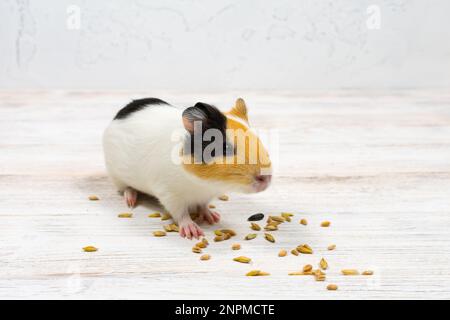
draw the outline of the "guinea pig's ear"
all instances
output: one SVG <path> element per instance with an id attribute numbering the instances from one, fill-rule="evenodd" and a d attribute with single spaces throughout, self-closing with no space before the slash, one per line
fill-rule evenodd
<path id="1" fill-rule="evenodd" d="M 226 128 L 226 117 L 215 107 L 205 103 L 199 102 L 195 104 L 195 105 L 184 110 L 182 115 L 183 123 L 185 128 L 190 134 L 194 134 L 194 123 L 198 121 L 202 123 L 202 132 L 212 128 L 225 132 Z"/>
<path id="2" fill-rule="evenodd" d="M 238 98 L 235 103 L 235 105 L 229 112 L 229 114 L 236 116 L 248 122 L 248 118 L 247 109 L 245 101 L 241 98 Z"/>

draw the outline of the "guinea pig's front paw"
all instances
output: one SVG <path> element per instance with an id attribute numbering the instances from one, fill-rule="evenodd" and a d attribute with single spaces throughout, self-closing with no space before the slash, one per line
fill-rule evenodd
<path id="1" fill-rule="evenodd" d="M 211 211 L 208 207 L 205 207 L 201 208 L 199 213 L 200 215 L 200 221 L 206 221 L 210 224 L 212 224 L 216 223 L 220 221 L 220 214 L 214 211 Z"/>
<path id="2" fill-rule="evenodd" d="M 192 237 L 199 239 L 200 236 L 204 236 L 204 234 L 202 230 L 196 223 L 189 219 L 190 220 L 185 220 L 179 223 L 179 231 L 181 236 L 183 237 L 187 237 L 188 239 L 192 239 Z"/>

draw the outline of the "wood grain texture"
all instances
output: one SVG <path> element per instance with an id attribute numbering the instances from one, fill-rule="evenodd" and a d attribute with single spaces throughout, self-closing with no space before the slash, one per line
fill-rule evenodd
<path id="1" fill-rule="evenodd" d="M 54 298 L 58 299 L 101 298 L 173 299 L 184 298 L 283 299 L 450 298 L 450 93 L 435 91 L 392 91 L 364 92 L 350 91 L 263 94 L 251 93 L 246 96 L 252 124 L 257 128 L 276 129 L 279 137 L 276 175 L 272 187 L 264 193 L 253 195 L 231 194 L 228 202 L 214 201 L 223 217 L 219 227 L 234 228 L 239 235 L 231 241 L 211 244 L 206 252 L 212 255 L 211 261 L 200 261 L 198 255 L 191 253 L 193 243 L 174 234 L 161 238 L 152 237 L 151 232 L 162 228 L 163 221 L 146 217 L 159 207 L 148 198 L 141 201 L 132 219 L 118 219 L 117 214 L 127 210 L 105 174 L 101 146 L 102 131 L 118 109 L 130 99 L 150 95 L 144 92 L 0 92 L 0 298 Z M 274 233 L 277 242 L 271 245 L 260 235 L 253 241 L 240 240 L 250 231 L 246 218 L 253 213 L 277 214 L 282 211 L 294 212 L 293 222 L 284 224 Z M 154 96 L 186 106 L 201 100 L 223 107 L 231 105 L 237 93 L 195 94 L 160 92 Z M 330 264 L 326 282 L 315 282 L 312 278 L 288 276 L 288 272 L 298 270 L 306 263 L 317 265 L 323 256 Z M 289 249 L 306 242 L 315 250 L 313 255 L 277 257 L 279 249 Z M 372 277 L 343 277 L 338 272 L 343 268 L 370 269 L 376 271 Z M 270 277 L 251 278 L 243 276 L 251 269 L 261 269 L 271 273 Z M 251 266 L 231 261 L 238 255 L 246 255 L 253 259 Z M 80 249 L 87 245 L 98 246 L 99 252 L 85 253 Z M 327 283 L 338 283 L 339 291 L 326 291 Z M 242 250 L 233 252 L 230 248 L 233 242 L 242 243 Z M 332 221 L 329 229 L 318 226 L 322 220 Z M 206 227 L 207 238 L 211 240 L 214 227 Z M 101 201 L 86 200 L 90 194 L 98 195 Z M 325 250 L 330 243 L 338 245 L 335 251 Z M 307 218 L 308 226 L 299 225 L 300 218 Z"/>

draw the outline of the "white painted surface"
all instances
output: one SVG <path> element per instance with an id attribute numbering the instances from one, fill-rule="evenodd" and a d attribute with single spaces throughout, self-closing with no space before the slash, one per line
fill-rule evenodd
<path id="1" fill-rule="evenodd" d="M 290 89 L 358 87 L 366 88 L 445 87 L 450 86 L 450 20 L 448 16 L 450 2 L 445 0 L 424 1 L 420 0 L 274 0 L 270 1 L 248 0 L 185 1 L 177 0 L 128 1 L 114 0 L 64 0 L 56 1 L 2 0 L 0 4 L 0 88 L 38 88 L 45 89 L 62 88 L 151 90 L 162 89 L 199 91 L 237 89 Z M 378 9 L 380 19 L 375 20 Z M 80 24 L 77 29 L 78 13 Z"/>
<path id="2" fill-rule="evenodd" d="M 257 195 L 232 195 L 229 202 L 216 202 L 224 220 L 219 226 L 236 229 L 239 239 L 249 232 L 245 219 L 254 212 L 275 213 L 290 211 L 295 213 L 294 223 L 284 225 L 275 234 L 277 242 L 271 245 L 260 236 L 251 242 L 240 240 L 211 244 L 207 251 L 213 256 L 210 261 L 199 261 L 198 256 L 190 252 L 192 243 L 173 234 L 163 238 L 153 238 L 150 232 L 162 228 L 162 221 L 146 217 L 155 207 L 147 201 L 136 208 L 134 219 L 118 219 L 117 214 L 125 210 L 122 200 L 105 176 L 100 145 L 102 131 L 118 108 L 130 98 L 147 95 L 139 92 L 91 93 L 56 92 L 4 92 L 0 94 L 0 298 L 168 298 L 300 299 L 321 298 L 450 298 L 450 171 L 450 94 L 442 91 L 400 91 L 378 92 L 338 91 L 270 95 L 246 94 L 252 122 L 258 128 L 278 128 L 280 135 L 279 165 L 272 189 Z M 211 95 L 161 93 L 160 97 L 181 105 L 202 99 L 224 107 L 234 102 L 235 94 Z M 286 274 L 308 263 L 316 264 L 324 256 L 330 263 L 327 282 L 316 282 L 308 277 L 291 277 Z M 309 243 L 315 251 L 315 255 L 278 258 L 277 253 L 280 248 L 288 249 L 302 243 Z M 341 268 L 373 269 L 374 277 L 344 277 L 338 274 Z M 248 278 L 243 275 L 249 270 L 259 268 L 271 273 L 270 277 Z M 255 261 L 249 266 L 231 261 L 235 255 L 247 255 Z M 95 244 L 100 250 L 95 253 L 83 253 L 81 247 Z M 340 289 L 334 293 L 324 290 L 327 283 L 337 283 Z M 244 249 L 234 253 L 230 248 L 232 242 L 240 242 Z M 93 203 L 87 200 L 89 194 L 97 194 L 102 200 Z M 322 220 L 331 220 L 331 228 L 319 228 Z M 309 220 L 307 228 L 297 223 L 301 216 Z M 332 242 L 338 247 L 332 253 L 325 249 Z M 206 227 L 208 238 L 212 238 L 213 227 Z"/>

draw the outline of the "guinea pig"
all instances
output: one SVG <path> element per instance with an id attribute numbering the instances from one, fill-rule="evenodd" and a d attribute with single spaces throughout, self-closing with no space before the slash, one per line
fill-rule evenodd
<path id="1" fill-rule="evenodd" d="M 188 108 L 177 107 L 157 98 L 145 98 L 133 101 L 120 110 L 106 129 L 103 136 L 103 145 L 106 168 L 111 179 L 119 191 L 123 193 L 126 203 L 130 208 L 135 206 L 139 192 L 156 197 L 178 225 L 181 237 L 198 238 L 204 234 L 201 228 L 191 218 L 190 213 L 198 213 L 200 222 L 205 221 L 211 224 L 220 221 L 220 214 L 209 209 L 209 201 L 229 191 L 249 193 L 261 192 L 267 188 L 271 182 L 272 168 L 268 153 L 259 139 L 249 125 L 247 110 L 244 100 L 239 98 L 229 112 L 222 112 L 214 106 L 200 102 Z"/>

